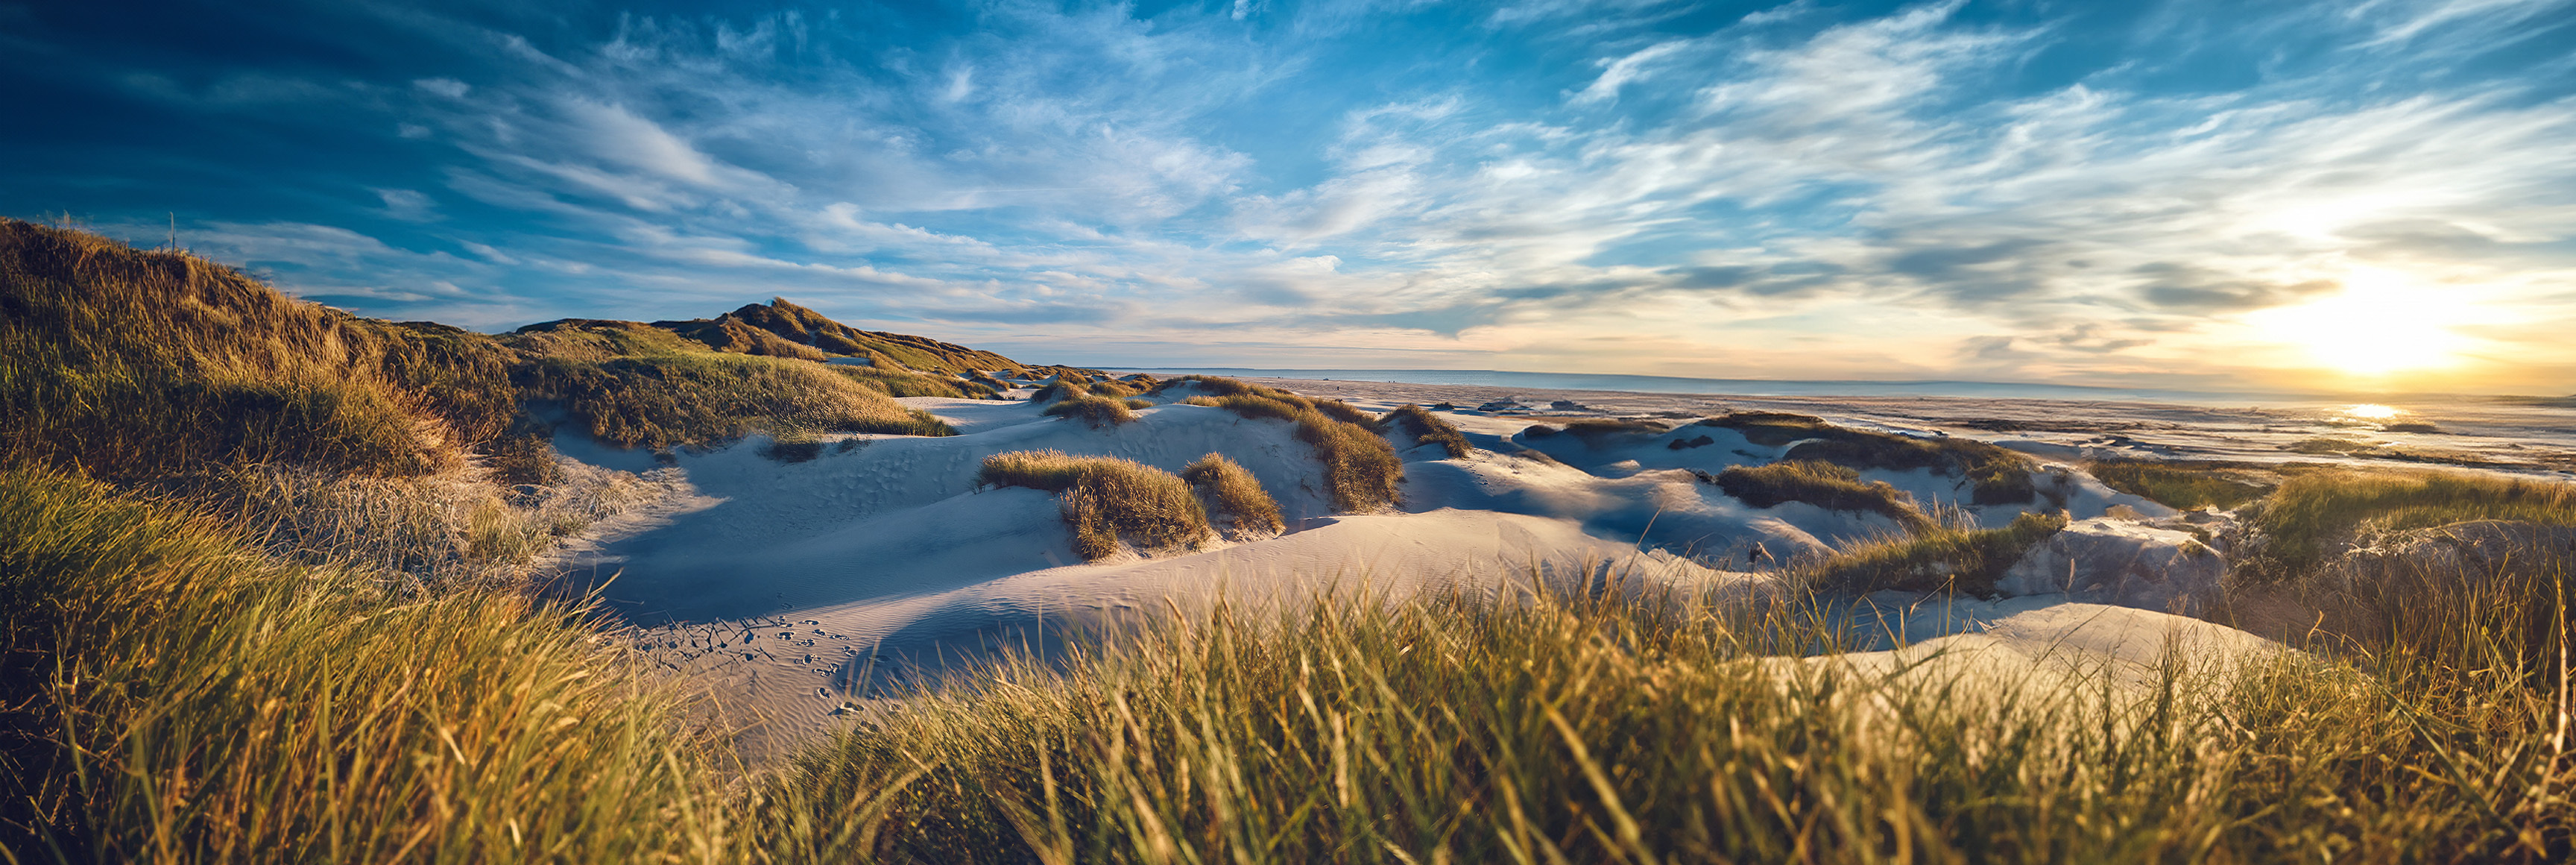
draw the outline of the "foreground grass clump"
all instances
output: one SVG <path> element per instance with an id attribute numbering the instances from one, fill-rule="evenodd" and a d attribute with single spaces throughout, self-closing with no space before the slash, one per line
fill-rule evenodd
<path id="1" fill-rule="evenodd" d="M 515 409 L 510 353 L 490 338 L 443 326 L 372 321 L 285 296 L 235 270 L 185 253 L 138 250 L 96 235 L 0 218 L 0 461 L 74 467 L 101 477 L 154 478 L 221 462 L 293 462 L 344 473 L 397 477 L 448 471 L 467 463 L 470 449 L 501 434 Z"/>
<path id="2" fill-rule="evenodd" d="M 1212 534 L 1205 514 L 1187 482 L 1160 469 L 1113 457 L 1080 457 L 1051 450 L 1006 452 L 985 459 L 976 478 L 980 485 L 1026 487 L 1060 494 L 1066 521 L 1073 528 L 1073 550 L 1087 560 L 1098 560 L 1118 553 L 1124 540 L 1147 552 L 1185 548 L 1202 542 Z"/>
<path id="3" fill-rule="evenodd" d="M 1228 524 L 1230 536 L 1238 539 L 1276 535 L 1286 528 L 1276 501 L 1243 466 L 1219 453 L 1209 453 L 1185 468 L 1181 475 L 1199 496 L 1210 519 L 1220 519 Z"/>
<path id="4" fill-rule="evenodd" d="M 1934 528 L 1934 522 L 1917 507 L 1909 495 L 1882 481 L 1861 481 L 1858 471 L 1842 465 L 1808 460 L 1791 460 L 1757 466 L 1730 466 L 1715 476 L 1715 483 L 1725 493 L 1757 508 L 1771 508 L 1787 502 L 1804 502 L 1831 510 L 1873 513 L 1886 516 L 1905 529 L 1917 531 Z"/>
<path id="5" fill-rule="evenodd" d="M 1891 534 L 1845 546 L 1829 559 L 1802 567 L 1804 581 L 1824 591 L 1854 593 L 1893 589 L 1912 591 L 1951 591 L 1977 595 L 1991 595 L 1995 581 L 2032 548 L 2066 527 L 2070 520 L 2063 511 L 2051 514 L 2023 513 L 2001 529 L 1982 529 L 1962 514 L 1946 521 L 1927 521 L 1904 534 Z"/>
<path id="6" fill-rule="evenodd" d="M 1740 412 L 1699 421 L 1696 425 L 1736 430 L 1751 443 L 1774 447 L 1795 444 L 1781 457 L 1785 460 L 1815 460 L 1861 469 L 1913 470 L 1926 469 L 1971 481 L 1973 505 L 2029 504 L 2036 495 L 2028 458 L 1992 444 L 1959 438 L 1924 439 L 1838 427 L 1811 416 L 1771 412 Z"/>
<path id="7" fill-rule="evenodd" d="M 1189 396 L 1182 403 L 1222 408 L 1245 417 L 1285 420 L 1296 424 L 1296 438 L 1312 446 L 1325 471 L 1328 490 L 1337 511 L 1364 512 L 1392 505 L 1400 498 L 1397 485 L 1403 478 L 1401 460 L 1377 430 L 1373 417 L 1338 400 L 1314 400 L 1286 391 L 1217 377 L 1185 376 L 1158 383 L 1155 394 L 1189 383 L 1209 393 Z"/>
<path id="8" fill-rule="evenodd" d="M 2442 471 L 2371 472 L 2351 471 L 2313 471 L 2293 475 L 2249 513 L 2262 543 L 2248 564 L 2263 576 L 2282 577 L 2311 569 L 2333 549 L 2362 531 L 2401 531 L 2479 520 L 2507 520 L 2555 526 L 2576 526 L 2576 484 L 2507 478 L 2488 474 Z"/>
<path id="9" fill-rule="evenodd" d="M 524 391 L 533 398 L 555 401 L 595 438 L 626 447 L 662 447 L 726 444 L 755 432 L 810 431 L 953 435 L 954 430 L 925 412 L 907 408 L 880 390 L 829 366 L 801 360 L 707 350 L 659 328 L 628 323 L 572 321 L 524 329 L 514 340 L 537 358 L 519 371 Z"/>
<path id="10" fill-rule="evenodd" d="M 2144 497 L 2177 509 L 2190 510 L 2206 507 L 2232 509 L 2263 496 L 2272 487 L 2231 476 L 2218 467 L 2199 465 L 2173 465 L 2141 461 L 2098 461 L 2087 465 L 2087 472 L 2114 490 Z"/>
<path id="11" fill-rule="evenodd" d="M 2075 667 L 2070 687 L 2021 655 L 2001 657 L 1981 679 L 1954 662 L 1897 670 L 1765 658 L 1804 640 L 1836 640 L 1812 615 L 1726 612 L 1635 596 L 1541 596 L 1501 605 L 1456 599 L 1394 604 L 1346 596 L 1274 618 L 1235 610 L 1162 622 L 1120 645 L 1014 664 L 904 699 L 904 707 L 845 733 L 773 782 L 757 830 L 783 858 L 806 861 L 1009 862 L 2188 862 L 2552 860 L 2570 850 L 2565 770 L 2546 741 L 2556 703 L 2507 681 L 2432 671 L 2413 656 L 2383 656 L 2370 677 L 2284 653 L 2222 673 L 2181 657 L 2130 688 Z"/>
<path id="12" fill-rule="evenodd" d="M 0 812 L 20 861 L 40 856 L 99 861 L 625 861 L 706 856 L 724 843 L 709 745 L 680 724 L 685 703 L 664 686 L 644 683 L 580 610 L 483 589 L 408 595 L 368 573 L 284 565 L 255 554 L 216 522 L 129 499 L 98 483 L 38 470 L 0 473 L 0 604 L 6 607 L 11 718 L 10 795 Z"/>
<path id="13" fill-rule="evenodd" d="M 1044 410 L 1042 414 L 1083 420 L 1093 427 L 1121 425 L 1135 421 L 1137 417 L 1132 407 L 1124 400 L 1098 396 L 1082 395 L 1064 398 Z"/>
<path id="14" fill-rule="evenodd" d="M 1450 458 L 1462 458 L 1474 453 L 1475 449 L 1457 426 L 1413 404 L 1408 404 L 1395 409 L 1383 419 L 1419 445 L 1435 444 L 1441 447 Z"/>

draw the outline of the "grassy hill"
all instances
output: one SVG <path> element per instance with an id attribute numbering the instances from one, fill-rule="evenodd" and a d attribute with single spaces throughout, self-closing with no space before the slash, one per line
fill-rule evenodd
<path id="1" fill-rule="evenodd" d="M 766 305 L 751 304 L 713 319 L 653 322 L 653 326 L 667 329 L 721 351 L 811 359 L 834 357 L 864 358 L 880 366 L 962 376 L 975 371 L 1027 372 L 1029 367 L 1001 355 L 918 336 L 859 330 L 779 298 Z"/>
<path id="2" fill-rule="evenodd" d="M 530 408 L 559 409 L 594 435 L 622 446 L 714 444 L 750 433 L 813 430 L 938 434 L 937 422 L 889 401 L 886 396 L 990 396 L 994 388 L 963 377 L 976 371 L 1034 369 L 1010 358 L 922 337 L 857 330 L 780 299 L 706 320 L 652 323 L 571 319 L 534 325 L 497 338 L 436 324 L 368 319 L 286 296 L 236 270 L 181 252 L 136 250 L 101 236 L 0 219 L 0 453 L 1 459 L 61 466 L 109 478 L 151 478 L 233 463 L 287 463 L 335 472 L 397 477 L 429 475 L 475 465 L 504 437 L 538 427 Z M 836 356 L 867 359 L 861 366 L 817 363 Z"/>

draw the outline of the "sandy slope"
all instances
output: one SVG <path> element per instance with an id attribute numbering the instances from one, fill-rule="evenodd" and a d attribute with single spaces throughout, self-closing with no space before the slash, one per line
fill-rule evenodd
<path id="1" fill-rule="evenodd" d="M 1381 514 L 1333 515 L 1313 453 L 1284 421 L 1244 418 L 1217 408 L 1168 404 L 1142 410 L 1136 423 L 1104 427 L 1042 415 L 1038 403 L 908 398 L 961 431 L 956 437 L 845 436 L 803 453 L 755 441 L 718 451 L 663 456 L 611 450 L 567 437 L 557 444 L 566 456 L 617 468 L 659 468 L 666 504 L 567 551 L 567 571 L 596 580 L 616 575 L 602 596 L 640 626 L 638 645 L 659 661 L 701 679 L 743 718 L 757 718 L 745 741 L 766 754 L 830 724 L 846 701 L 861 701 L 901 670 L 933 669 L 998 645 L 1043 647 L 1063 633 L 1091 631 L 1221 600 L 1258 605 L 1292 604 L 1326 589 L 1406 594 L 1458 588 L 1486 593 L 1528 578 L 1585 579 L 1609 567 L 1655 584 L 1762 592 L 1771 578 L 1737 571 L 1756 542 L 1781 557 L 1894 527 L 1882 518 L 1795 504 L 1753 509 L 1693 475 L 1777 458 L 1784 448 L 1756 446 L 1730 430 L 1688 426 L 1672 433 L 1596 439 L 1521 436 L 1527 417 L 1457 415 L 1483 452 L 1454 460 L 1434 447 L 1405 447 L 1404 506 Z M 1113 455 L 1175 471 L 1210 451 L 1244 464 L 1279 501 L 1291 524 L 1284 536 L 1163 557 L 1080 563 L 1052 495 L 1025 489 L 978 489 L 973 477 L 985 456 L 1030 448 Z M 2080 518 L 2122 503 L 2155 508 L 2070 474 L 2059 492 Z M 1925 472 L 1871 472 L 1925 501 L 1963 501 L 1958 480 Z M 1916 640 L 1955 637 L 1998 640 L 1985 625 L 1943 631 L 1919 621 L 1890 631 L 1883 613 L 1868 624 Z M 1986 522 L 2009 520 L 2019 507 L 1980 511 Z M 1711 444 L 1675 449 L 1671 440 L 1705 434 Z M 2000 607 L 1962 621 L 2009 618 Z M 2123 628 L 2158 627 L 2147 613 Z"/>

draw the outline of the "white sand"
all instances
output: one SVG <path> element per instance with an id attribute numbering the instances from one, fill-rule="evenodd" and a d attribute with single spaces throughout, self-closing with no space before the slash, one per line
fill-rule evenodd
<path id="1" fill-rule="evenodd" d="M 1140 411 L 1137 423 L 1100 428 L 1042 415 L 1036 403 L 913 398 L 903 402 L 939 414 L 962 432 L 953 437 L 846 436 L 805 462 L 780 461 L 759 440 L 711 453 L 682 454 L 659 476 L 675 490 L 663 505 L 566 552 L 569 572 L 615 579 L 603 596 L 645 630 L 637 640 L 656 659 L 702 680 L 739 717 L 760 720 L 744 737 L 754 753 L 774 753 L 831 724 L 844 701 L 860 700 L 892 670 L 938 666 L 998 645 L 1044 646 L 1058 634 L 1112 627 L 1138 616 L 1197 609 L 1220 598 L 1256 605 L 1292 603 L 1333 586 L 1401 595 L 1453 587 L 1485 592 L 1536 573 L 1570 579 L 1607 562 L 1656 584 L 1760 591 L 1769 578 L 1742 571 L 1756 542 L 1779 558 L 1893 528 L 1884 518 L 1795 504 L 1760 510 L 1726 496 L 1693 474 L 1776 459 L 1784 448 L 1754 445 L 1732 430 L 1685 426 L 1668 433 L 1597 440 L 1519 436 L 1529 417 L 1456 415 L 1482 453 L 1452 460 L 1435 447 L 1402 447 L 1407 473 L 1401 508 L 1370 515 L 1332 515 L 1319 464 L 1285 421 L 1244 418 L 1220 409 L 1168 404 Z M 1211 451 L 1244 464 L 1280 502 L 1291 528 L 1280 538 L 1214 546 L 1186 555 L 1080 563 L 1052 495 L 1027 489 L 977 489 L 973 477 L 985 456 L 1030 448 L 1117 456 L 1175 471 Z M 1964 502 L 1959 480 L 1921 472 L 1869 472 L 1927 502 Z M 2115 503 L 2157 509 L 2073 475 L 2063 492 L 2078 517 L 2100 516 Z M 654 467 L 652 455 L 617 451 L 564 436 L 558 449 L 582 461 L 633 469 Z M 1911 640 L 1996 636 L 2002 624 L 1947 631 L 1917 622 L 1891 631 Z M 2163 613 L 2118 614 L 2128 630 L 2165 628 Z M 1978 508 L 1979 520 L 1997 525 L 2021 508 Z M 2010 602 L 2020 616 L 2058 600 Z M 1674 449 L 1671 442 L 1704 435 L 1710 444 Z M 1995 608 L 1969 619 L 2019 621 Z"/>

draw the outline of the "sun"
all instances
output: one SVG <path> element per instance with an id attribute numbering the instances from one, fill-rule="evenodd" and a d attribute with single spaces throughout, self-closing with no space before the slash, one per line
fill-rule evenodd
<path id="1" fill-rule="evenodd" d="M 2470 321 L 2470 309 L 2460 298 L 2412 285 L 2383 272 L 2354 273 L 2341 293 L 2305 304 L 2261 310 L 2245 317 L 2269 340 L 2305 351 L 2318 363 L 2349 374 L 2371 376 L 2443 367 L 2458 363 L 2470 340 L 2449 328 Z"/>

